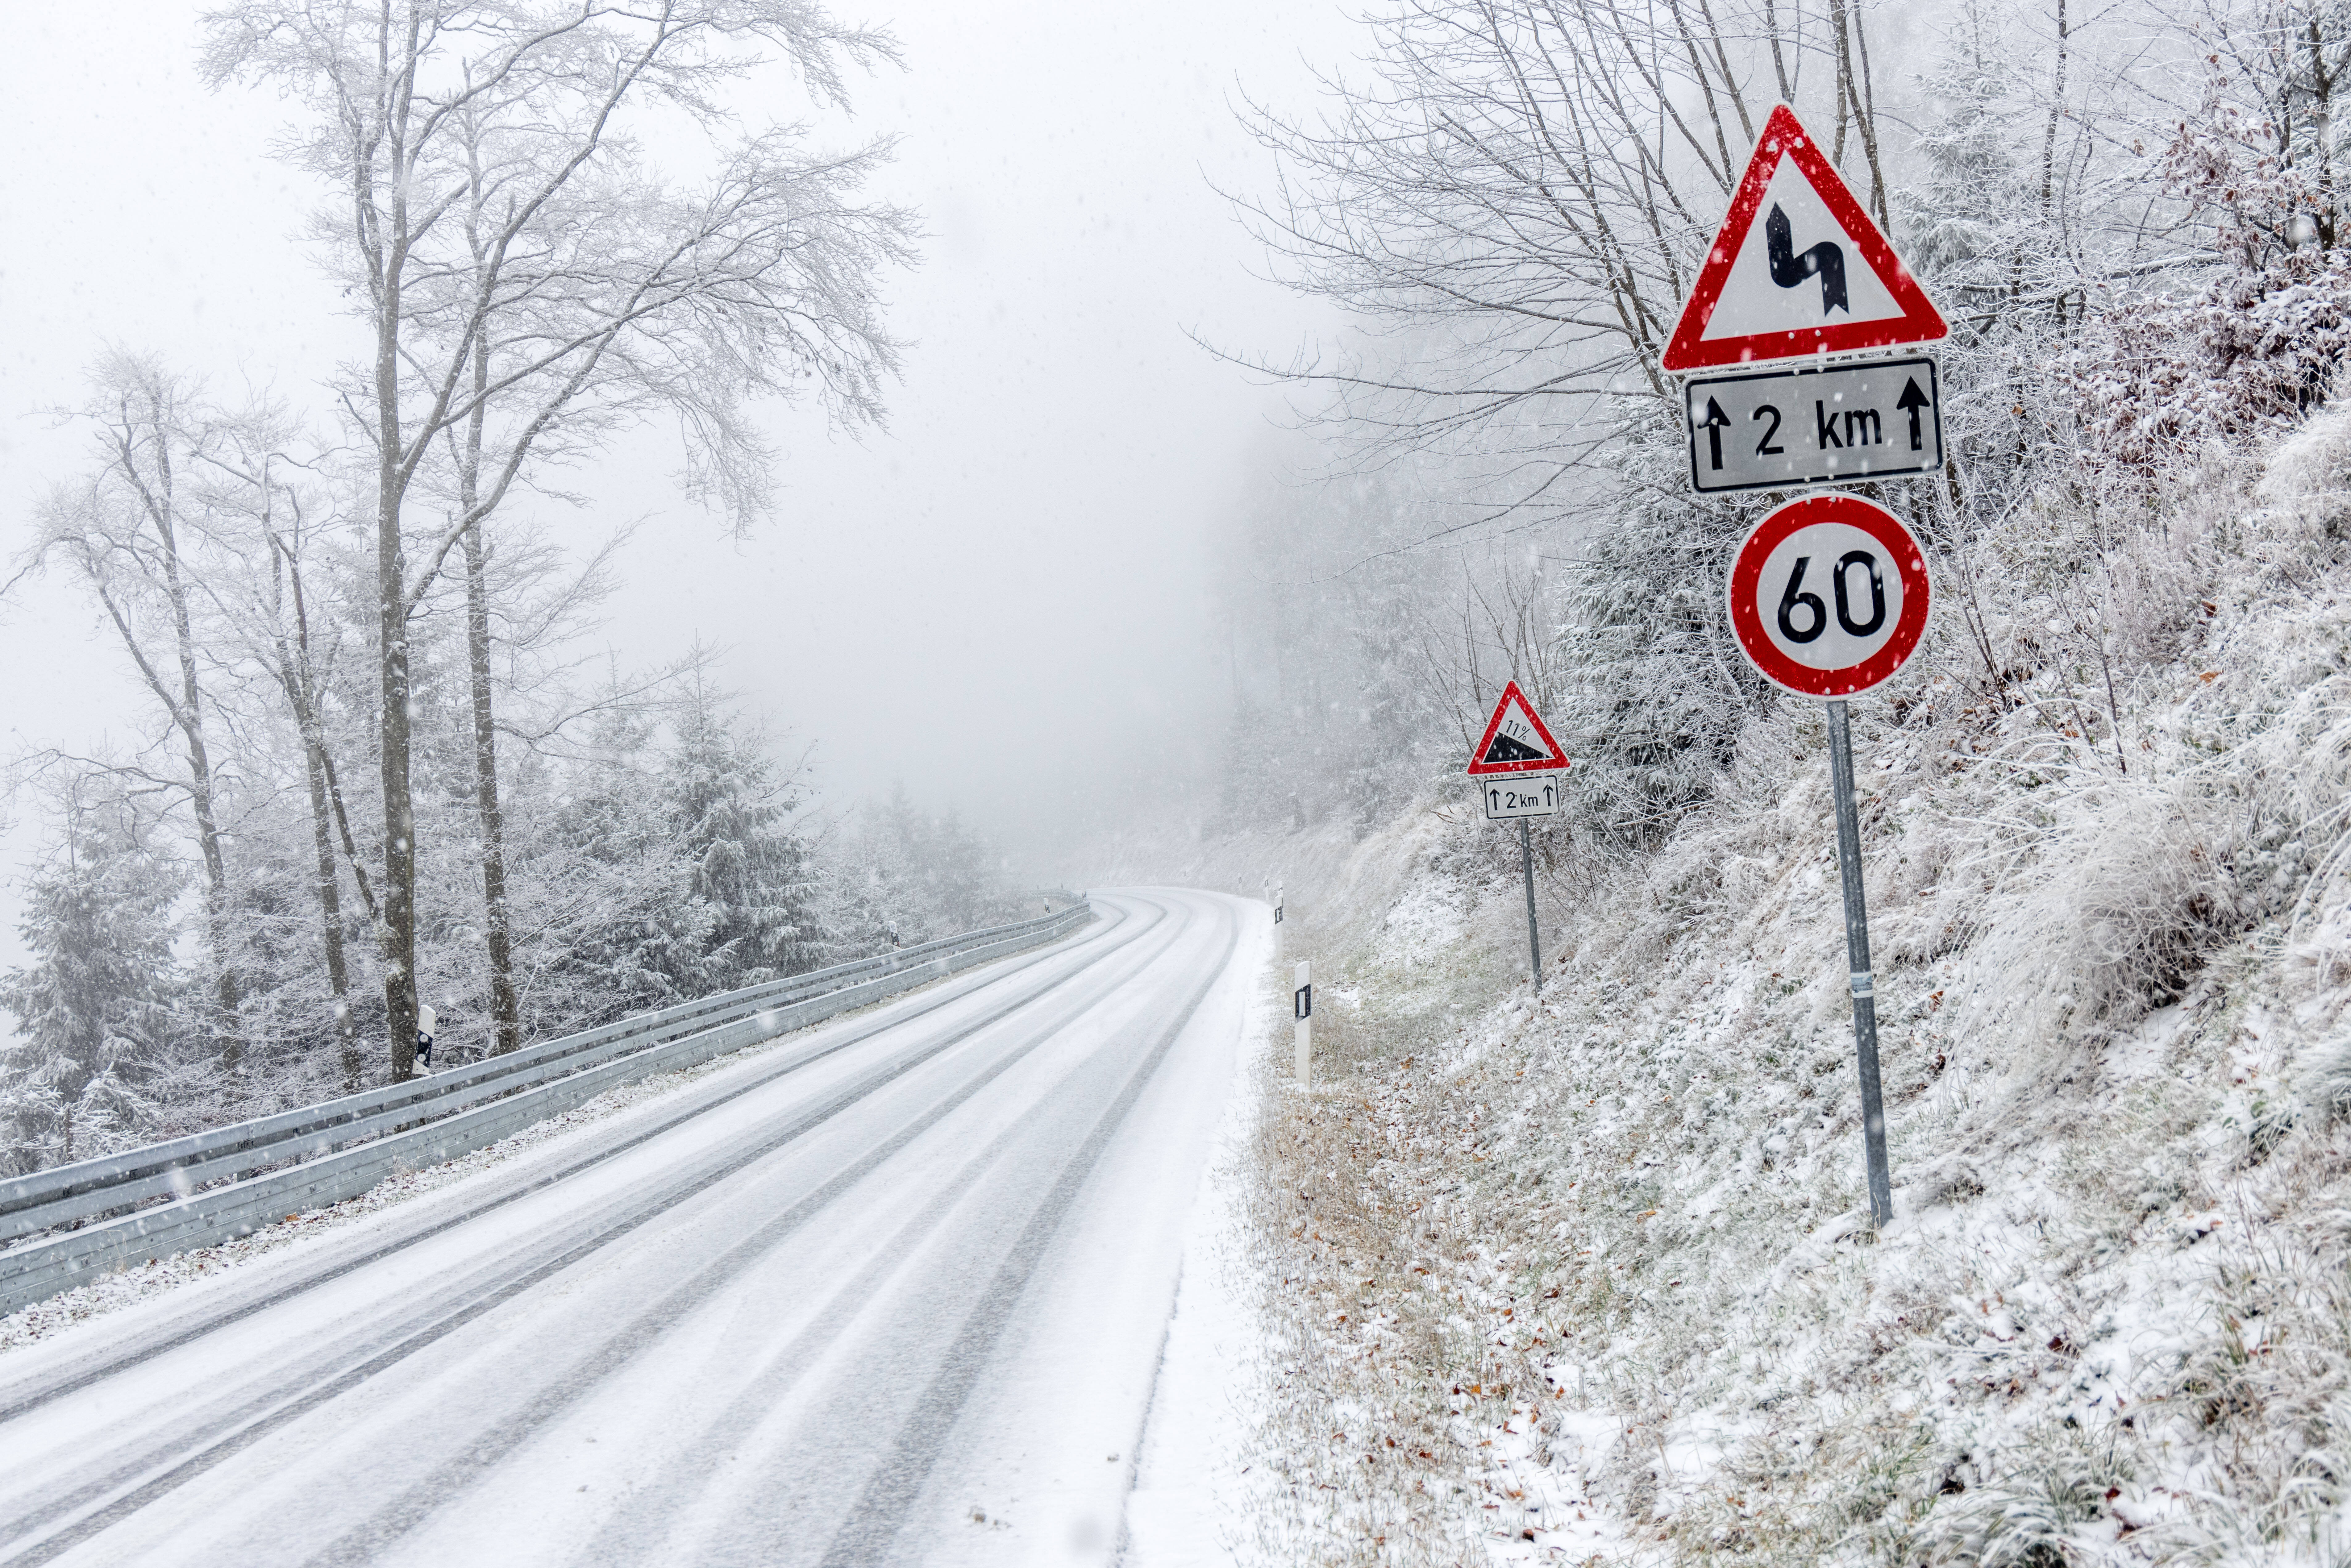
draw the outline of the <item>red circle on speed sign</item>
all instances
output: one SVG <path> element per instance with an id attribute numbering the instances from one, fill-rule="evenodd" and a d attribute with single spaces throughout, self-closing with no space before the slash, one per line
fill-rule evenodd
<path id="1" fill-rule="evenodd" d="M 1836 699 L 1872 689 L 1893 675 L 1917 648 L 1928 621 L 1931 593 L 1922 549 L 1907 527 L 1890 512 L 1868 501 L 1846 495 L 1820 495 L 1788 503 L 1767 515 L 1748 536 L 1733 560 L 1728 584 L 1729 612 L 1737 641 L 1750 664 L 1771 683 L 1800 695 Z"/>

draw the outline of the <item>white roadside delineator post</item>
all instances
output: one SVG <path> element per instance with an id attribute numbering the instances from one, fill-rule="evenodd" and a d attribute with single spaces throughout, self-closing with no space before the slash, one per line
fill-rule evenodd
<path id="1" fill-rule="evenodd" d="M 1301 960 L 1295 965 L 1293 972 L 1293 1013 L 1295 1020 L 1294 1049 L 1294 1077 L 1301 1087 L 1311 1085 L 1312 989 L 1310 961 Z"/>

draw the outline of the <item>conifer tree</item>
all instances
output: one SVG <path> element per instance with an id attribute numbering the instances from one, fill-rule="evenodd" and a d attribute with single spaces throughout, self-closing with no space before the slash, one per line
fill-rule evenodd
<path id="1" fill-rule="evenodd" d="M 66 789 L 65 831 L 56 861 L 28 881 L 20 936 L 34 960 L 0 977 L 0 1004 L 15 1015 L 19 1037 L 0 1057 L 0 1170 L 20 1174 L 93 1155 L 135 1142 L 150 1106 L 141 1087 L 170 1044 L 182 986 L 172 954 L 172 906 L 186 883 L 184 870 L 152 847 L 133 803 L 111 793 L 97 797 L 99 782 L 82 778 Z"/>
<path id="2" fill-rule="evenodd" d="M 714 988 L 705 958 L 715 918 L 709 904 L 694 893 L 683 837 L 660 788 L 653 724 L 643 715 L 619 706 L 601 713 L 590 730 L 588 756 L 573 768 L 569 789 L 540 841 L 524 844 L 517 901 L 526 927 L 538 927 L 543 969 L 525 988 L 527 1011 L 536 1014 L 541 1033 L 584 1026 L 705 994 Z"/>
<path id="3" fill-rule="evenodd" d="M 713 922 L 706 951 L 707 982 L 719 990 L 753 984 L 814 967 L 817 921 L 808 850 L 790 827 L 790 818 L 804 795 L 795 777 L 778 778 L 771 759 L 697 674 L 689 686 L 676 722 L 676 741 L 667 763 L 667 803 L 684 844 L 693 894 L 708 906 Z"/>

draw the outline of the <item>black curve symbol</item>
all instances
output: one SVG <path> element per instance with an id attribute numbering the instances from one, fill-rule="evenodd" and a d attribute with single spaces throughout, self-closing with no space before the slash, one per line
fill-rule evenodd
<path id="1" fill-rule="evenodd" d="M 1792 225 L 1780 205 L 1775 203 L 1766 218 L 1767 257 L 1772 282 L 1782 288 L 1792 288 L 1816 274 L 1821 279 L 1823 317 L 1832 309 L 1844 309 L 1850 316 L 1842 246 L 1832 241 L 1823 241 L 1799 255 L 1792 251 Z"/>

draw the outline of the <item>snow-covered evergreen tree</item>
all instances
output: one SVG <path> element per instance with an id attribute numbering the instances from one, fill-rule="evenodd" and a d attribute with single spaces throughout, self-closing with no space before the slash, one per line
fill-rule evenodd
<path id="1" fill-rule="evenodd" d="M 2049 269 L 2064 262 L 2039 232 L 2043 215 L 2036 187 L 2039 177 L 2018 137 L 2018 127 L 2032 118 L 2030 96 L 1996 18 L 1972 2 L 1959 8 L 1920 83 L 1923 95 L 1915 144 L 1921 177 L 1900 193 L 1897 212 L 1905 258 L 1945 305 L 1980 308 L 1990 299 L 2043 287 Z M 1956 329 L 1963 334 L 1977 322 L 1964 318 Z"/>
<path id="2" fill-rule="evenodd" d="M 0 977 L 0 1004 L 15 1015 L 19 1037 L 0 1057 L 0 1169 L 17 1175 L 136 1144 L 151 1107 L 142 1088 L 171 1046 L 183 982 L 172 956 L 173 908 L 188 881 L 184 870 L 154 847 L 133 803 L 93 779 L 78 779 L 64 791 L 64 834 L 55 860 L 30 878 L 19 932 L 34 960 Z"/>
<path id="3" fill-rule="evenodd" d="M 542 829 L 517 841 L 514 894 L 524 949 L 521 987 L 528 1035 L 542 1036 L 705 994 L 716 988 L 705 956 L 716 921 L 711 904 L 695 894 L 683 837 L 662 793 L 653 726 L 643 716 L 617 707 L 600 716 L 591 733 L 589 755 L 570 770 L 568 789 Z"/>
<path id="4" fill-rule="evenodd" d="M 794 774 L 778 775 L 775 762 L 754 733 L 697 678 L 690 685 L 675 718 L 676 737 L 664 767 L 664 800 L 682 837 L 692 894 L 708 907 L 712 923 L 703 957 L 707 982 L 723 990 L 816 967 L 819 934 L 814 881 L 806 845 L 793 829 L 792 818 L 806 794 Z"/>
<path id="5" fill-rule="evenodd" d="M 992 846 L 952 810 L 934 813 L 921 809 L 902 784 L 885 800 L 868 804 L 853 818 L 853 830 L 829 851 L 824 920 L 832 949 L 827 962 L 907 946 L 1037 912 L 1036 905 L 1014 905 L 1001 885 L 999 856 Z"/>

